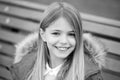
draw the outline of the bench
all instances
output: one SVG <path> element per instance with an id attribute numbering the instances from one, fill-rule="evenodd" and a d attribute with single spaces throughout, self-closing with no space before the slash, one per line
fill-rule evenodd
<path id="1" fill-rule="evenodd" d="M 15 44 L 20 42 L 22 40 L 29 34 L 37 30 L 39 26 L 41 16 L 47 6 L 47 5 L 40 4 L 36 3 L 32 3 L 27 1 L 20 1 L 4 0 L 0 0 L 0 80 L 12 80 L 12 79 L 8 70 L 7 71 L 7 67 L 8 67 L 12 64 L 15 51 Z M 84 30 L 93 34 L 97 37 L 105 44 L 108 49 L 106 64 L 106 66 L 103 70 L 104 73 L 103 73 L 105 80 L 119 80 L 120 78 L 120 32 L 120 21 L 115 20 L 98 16 L 93 15 L 84 13 L 81 13 L 82 21 Z M 5 73 L 6 75 L 6 76 L 4 75 Z"/>

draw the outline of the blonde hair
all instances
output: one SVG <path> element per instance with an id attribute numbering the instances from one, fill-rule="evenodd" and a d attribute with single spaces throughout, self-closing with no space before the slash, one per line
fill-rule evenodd
<path id="1" fill-rule="evenodd" d="M 43 15 L 43 17 L 40 24 L 40 28 L 44 30 L 48 27 L 49 27 L 50 24 L 60 17 L 62 17 L 62 16 L 66 18 L 69 23 L 73 26 L 75 32 L 76 46 L 75 50 L 66 58 L 66 62 L 64 64 L 61 68 L 57 76 L 56 77 L 57 80 L 84 80 L 84 60 L 83 43 L 83 38 L 82 33 L 83 33 L 82 29 L 82 25 L 80 16 L 79 11 L 69 4 L 64 2 L 55 2 L 49 6 L 45 11 Z M 50 60 L 48 54 L 48 52 L 46 44 L 41 38 L 40 34 L 39 33 L 38 44 L 38 49 L 37 56 L 34 67 L 33 68 L 28 74 L 26 77 L 27 80 L 44 80 L 44 75 L 43 75 L 45 68 L 45 64 Z"/>

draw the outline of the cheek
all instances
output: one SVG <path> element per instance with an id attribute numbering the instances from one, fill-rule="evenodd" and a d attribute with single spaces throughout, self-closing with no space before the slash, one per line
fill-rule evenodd
<path id="1" fill-rule="evenodd" d="M 57 40 L 56 38 L 50 36 L 46 36 L 46 42 L 49 44 L 55 44 Z"/>
<path id="2" fill-rule="evenodd" d="M 72 46 L 76 46 L 76 42 L 75 38 L 71 38 L 70 40 L 69 38 L 69 42 L 70 42 Z"/>

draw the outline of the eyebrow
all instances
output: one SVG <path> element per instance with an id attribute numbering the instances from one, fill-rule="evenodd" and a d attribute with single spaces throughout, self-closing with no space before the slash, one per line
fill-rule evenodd
<path id="1" fill-rule="evenodd" d="M 61 31 L 59 30 L 51 30 L 54 31 Z"/>

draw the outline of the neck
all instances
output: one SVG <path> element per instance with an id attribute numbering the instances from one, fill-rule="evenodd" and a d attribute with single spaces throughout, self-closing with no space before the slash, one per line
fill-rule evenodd
<path id="1" fill-rule="evenodd" d="M 64 60 L 65 59 L 58 58 L 56 57 L 52 57 L 51 55 L 51 59 L 50 66 L 52 68 L 54 68 L 61 64 L 63 64 Z"/>

